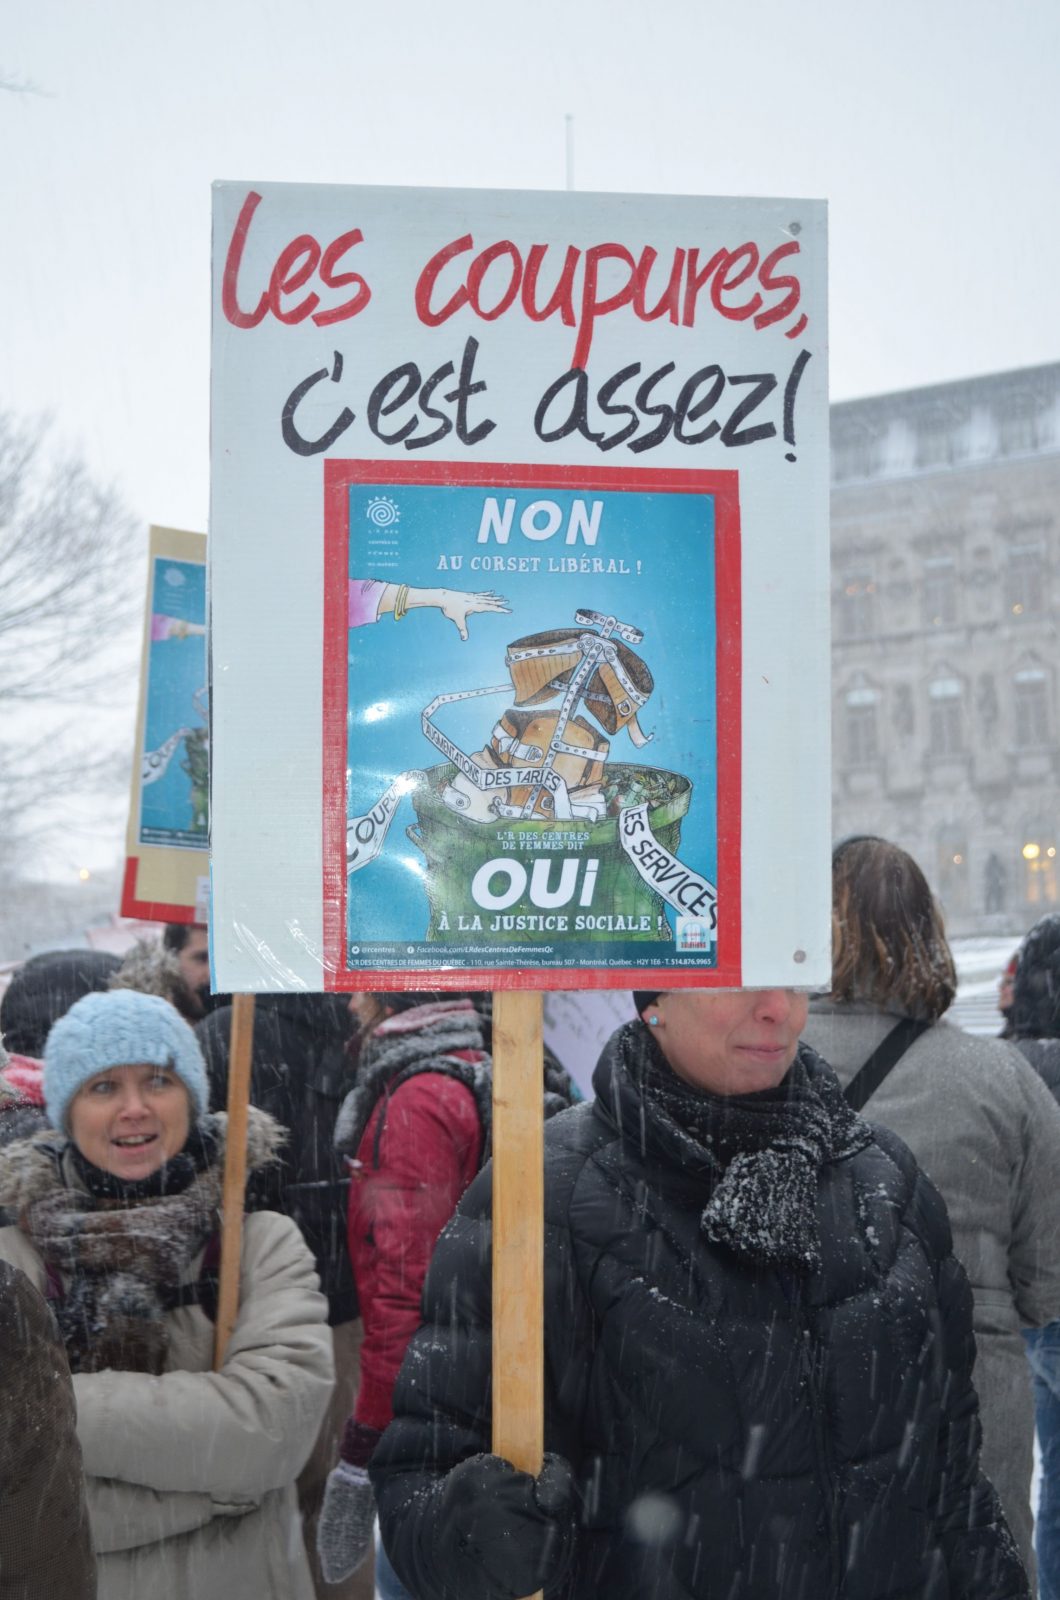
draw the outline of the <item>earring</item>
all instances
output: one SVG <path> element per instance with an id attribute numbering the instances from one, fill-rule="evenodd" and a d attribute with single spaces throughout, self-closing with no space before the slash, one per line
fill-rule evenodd
<path id="1" fill-rule="evenodd" d="M 659 1018 L 657 1014 L 650 1016 L 649 1021 L 650 1025 L 654 1027 L 658 1025 L 659 1021 Z"/>

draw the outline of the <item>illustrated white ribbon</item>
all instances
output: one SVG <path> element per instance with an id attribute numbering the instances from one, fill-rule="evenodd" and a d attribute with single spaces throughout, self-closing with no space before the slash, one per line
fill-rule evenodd
<path id="1" fill-rule="evenodd" d="M 141 778 L 141 786 L 148 786 L 163 777 L 174 754 L 182 741 L 194 731 L 190 728 L 181 728 L 173 734 L 155 751 L 145 752 L 142 759 Z"/>
<path id="2" fill-rule="evenodd" d="M 650 807 L 645 803 L 623 809 L 619 818 L 619 835 L 624 851 L 643 881 L 663 898 L 678 914 L 710 921 L 711 931 L 717 928 L 717 890 L 703 876 L 688 867 L 662 845 L 653 832 L 648 819 Z"/>
<path id="3" fill-rule="evenodd" d="M 433 723 L 432 718 L 442 706 L 481 696 L 500 694 L 511 695 L 512 687 L 508 682 L 502 685 L 439 695 L 431 701 L 421 714 L 422 731 L 432 744 L 481 792 L 503 795 L 517 788 L 529 788 L 535 792 L 546 789 L 552 797 L 554 817 L 558 820 L 580 819 L 589 815 L 587 808 L 570 801 L 566 780 L 551 768 L 538 764 L 493 769 L 480 767 Z M 501 815 L 529 815 L 528 805 L 522 811 L 504 806 Z M 579 749 L 576 753 L 583 757 L 585 752 Z"/>
<path id="4" fill-rule="evenodd" d="M 351 874 L 362 869 L 375 859 L 382 848 L 401 799 L 427 777 L 424 771 L 410 770 L 398 776 L 374 805 L 365 813 L 347 821 L 347 873 Z M 503 768 L 495 771 L 479 768 L 434 729 L 437 737 L 433 742 L 480 789 L 502 794 L 508 788 L 534 784 L 548 788 L 555 798 L 557 816 L 567 796 L 567 786 L 560 775 L 539 767 Z M 571 810 L 567 801 L 567 816 Z"/>
<path id="5" fill-rule="evenodd" d="M 374 860 L 381 850 L 401 800 L 409 791 L 427 776 L 423 771 L 410 770 L 398 776 L 376 803 L 362 816 L 348 820 L 346 851 L 348 875 L 358 871 Z"/>

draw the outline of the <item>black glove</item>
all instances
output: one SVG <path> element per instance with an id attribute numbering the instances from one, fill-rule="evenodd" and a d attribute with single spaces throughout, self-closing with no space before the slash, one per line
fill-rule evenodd
<path id="1" fill-rule="evenodd" d="M 518 1600 L 560 1580 L 572 1558 L 576 1532 L 573 1477 L 569 1464 L 559 1455 L 546 1455 L 538 1478 L 518 1470 L 511 1463 L 493 1454 L 478 1454 L 451 1470 L 442 1484 L 434 1549 L 439 1572 L 448 1590 L 466 1600 Z"/>

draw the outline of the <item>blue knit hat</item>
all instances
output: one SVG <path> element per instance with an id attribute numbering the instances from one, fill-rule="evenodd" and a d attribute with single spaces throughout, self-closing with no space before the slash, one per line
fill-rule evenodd
<path id="1" fill-rule="evenodd" d="M 142 1064 L 169 1068 L 186 1087 L 192 1104 L 193 1120 L 207 1111 L 209 1090 L 204 1060 L 194 1033 L 172 1005 L 163 998 L 129 989 L 87 994 L 51 1027 L 45 1047 L 43 1085 L 47 1114 L 54 1127 L 64 1129 L 71 1099 L 88 1080 L 111 1067 Z"/>

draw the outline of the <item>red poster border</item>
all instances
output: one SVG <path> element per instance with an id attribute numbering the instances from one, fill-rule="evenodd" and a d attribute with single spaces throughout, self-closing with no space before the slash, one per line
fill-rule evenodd
<path id="1" fill-rule="evenodd" d="M 741 890 L 742 702 L 741 555 L 738 472 L 689 469 L 617 468 L 438 461 L 425 462 L 331 459 L 324 462 L 325 532 L 323 682 L 323 891 L 324 985 L 327 992 L 431 990 L 550 990 L 660 988 L 742 988 Z M 347 876 L 345 871 L 347 675 L 348 486 L 354 482 L 634 491 L 657 493 L 710 493 L 715 503 L 716 698 L 718 858 L 718 898 L 725 911 L 718 930 L 718 963 L 710 971 L 665 968 L 421 969 L 398 972 L 347 971 L 343 965 L 343 934 L 347 918 Z"/>
<path id="2" fill-rule="evenodd" d="M 141 900 L 137 898 L 140 857 L 128 856 L 126 861 L 119 912 L 122 917 L 157 922 L 192 924 L 196 922 L 195 907 L 181 904 Z"/>

